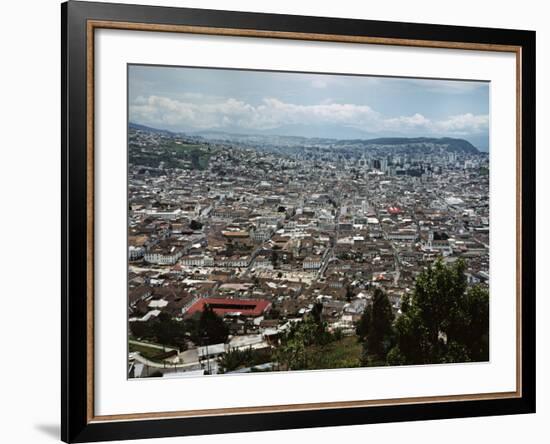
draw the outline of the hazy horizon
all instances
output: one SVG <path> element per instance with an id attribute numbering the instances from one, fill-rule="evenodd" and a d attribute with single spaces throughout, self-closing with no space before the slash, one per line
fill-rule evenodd
<path id="1" fill-rule="evenodd" d="M 489 83 L 481 81 L 444 80 L 365 76 L 334 74 L 318 74 L 226 69 L 128 65 L 128 108 L 130 122 L 168 131 L 192 133 L 213 131 L 237 134 L 313 137 L 341 139 L 367 139 L 383 137 L 449 137 L 465 139 L 482 151 L 489 151 Z"/>

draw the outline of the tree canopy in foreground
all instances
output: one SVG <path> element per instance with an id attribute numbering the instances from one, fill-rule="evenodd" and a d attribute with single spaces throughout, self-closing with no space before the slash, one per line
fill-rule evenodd
<path id="1" fill-rule="evenodd" d="M 394 344 L 386 356 L 387 365 L 419 364 L 486 361 L 489 357 L 489 294 L 487 289 L 477 286 L 468 288 L 464 261 L 459 260 L 452 264 L 447 265 L 438 259 L 434 264 L 423 271 L 417 277 L 413 294 L 409 297 L 405 297 L 401 307 L 402 315 L 398 317 L 393 326 L 394 334 Z"/>

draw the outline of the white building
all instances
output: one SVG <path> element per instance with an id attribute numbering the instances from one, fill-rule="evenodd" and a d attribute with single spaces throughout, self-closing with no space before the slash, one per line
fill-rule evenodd
<path id="1" fill-rule="evenodd" d="M 204 266 L 204 257 L 201 255 L 189 255 L 191 256 L 186 256 L 182 257 L 180 263 L 183 265 L 187 266 L 200 267 Z"/>
<path id="2" fill-rule="evenodd" d="M 139 247 L 129 246 L 129 253 L 128 251 L 129 260 L 132 261 L 138 260 L 142 258 L 144 256 L 145 250 L 143 247 Z"/>
<path id="3" fill-rule="evenodd" d="M 320 257 L 311 256 L 304 259 L 303 265 L 303 269 L 308 270 L 313 270 L 318 269 L 321 267 L 322 263 L 322 258 Z"/>
<path id="4" fill-rule="evenodd" d="M 149 263 L 160 265 L 173 265 L 182 257 L 183 253 L 183 249 L 173 246 L 169 251 L 154 250 L 147 252 L 144 256 L 144 260 Z"/>
<path id="5" fill-rule="evenodd" d="M 404 230 L 402 231 L 397 231 L 389 232 L 387 235 L 387 239 L 390 240 L 395 240 L 409 242 L 413 242 L 417 239 L 417 235 L 416 231 L 408 230 Z"/>
<path id="6" fill-rule="evenodd" d="M 179 208 L 171 211 L 157 211 L 156 209 L 148 210 L 144 210 L 144 214 L 157 218 L 168 220 L 174 220 L 179 218 L 183 215 L 183 211 Z"/>

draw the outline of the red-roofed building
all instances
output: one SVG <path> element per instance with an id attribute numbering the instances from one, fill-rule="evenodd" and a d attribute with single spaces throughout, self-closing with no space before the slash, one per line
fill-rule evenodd
<path id="1" fill-rule="evenodd" d="M 396 206 L 392 206 L 387 209 L 387 210 L 391 215 L 395 215 L 400 213 L 403 211 L 398 207 Z"/>
<path id="2" fill-rule="evenodd" d="M 264 300 L 238 299 L 206 298 L 202 298 L 197 301 L 190 307 L 186 313 L 186 315 L 191 316 L 197 312 L 202 312 L 205 306 L 209 305 L 217 315 L 222 316 L 229 314 L 239 314 L 243 316 L 254 317 L 260 316 L 271 308 L 271 302 Z"/>

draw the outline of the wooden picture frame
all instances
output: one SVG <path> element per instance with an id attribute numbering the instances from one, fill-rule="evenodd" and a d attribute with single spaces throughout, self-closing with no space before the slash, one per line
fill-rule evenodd
<path id="1" fill-rule="evenodd" d="M 80 442 L 329 426 L 526 413 L 535 412 L 535 32 L 525 31 L 313 17 L 69 1 L 62 6 L 62 298 L 62 439 L 66 442 Z M 517 333 L 516 390 L 512 392 L 405 398 L 213 409 L 156 413 L 138 412 L 134 414 L 98 416 L 94 413 L 94 327 L 94 34 L 97 29 L 109 29 L 262 38 L 452 49 L 515 53 L 516 57 L 516 123 L 517 193 L 507 197 L 516 201 L 517 253 L 516 263 L 517 279 Z"/>

